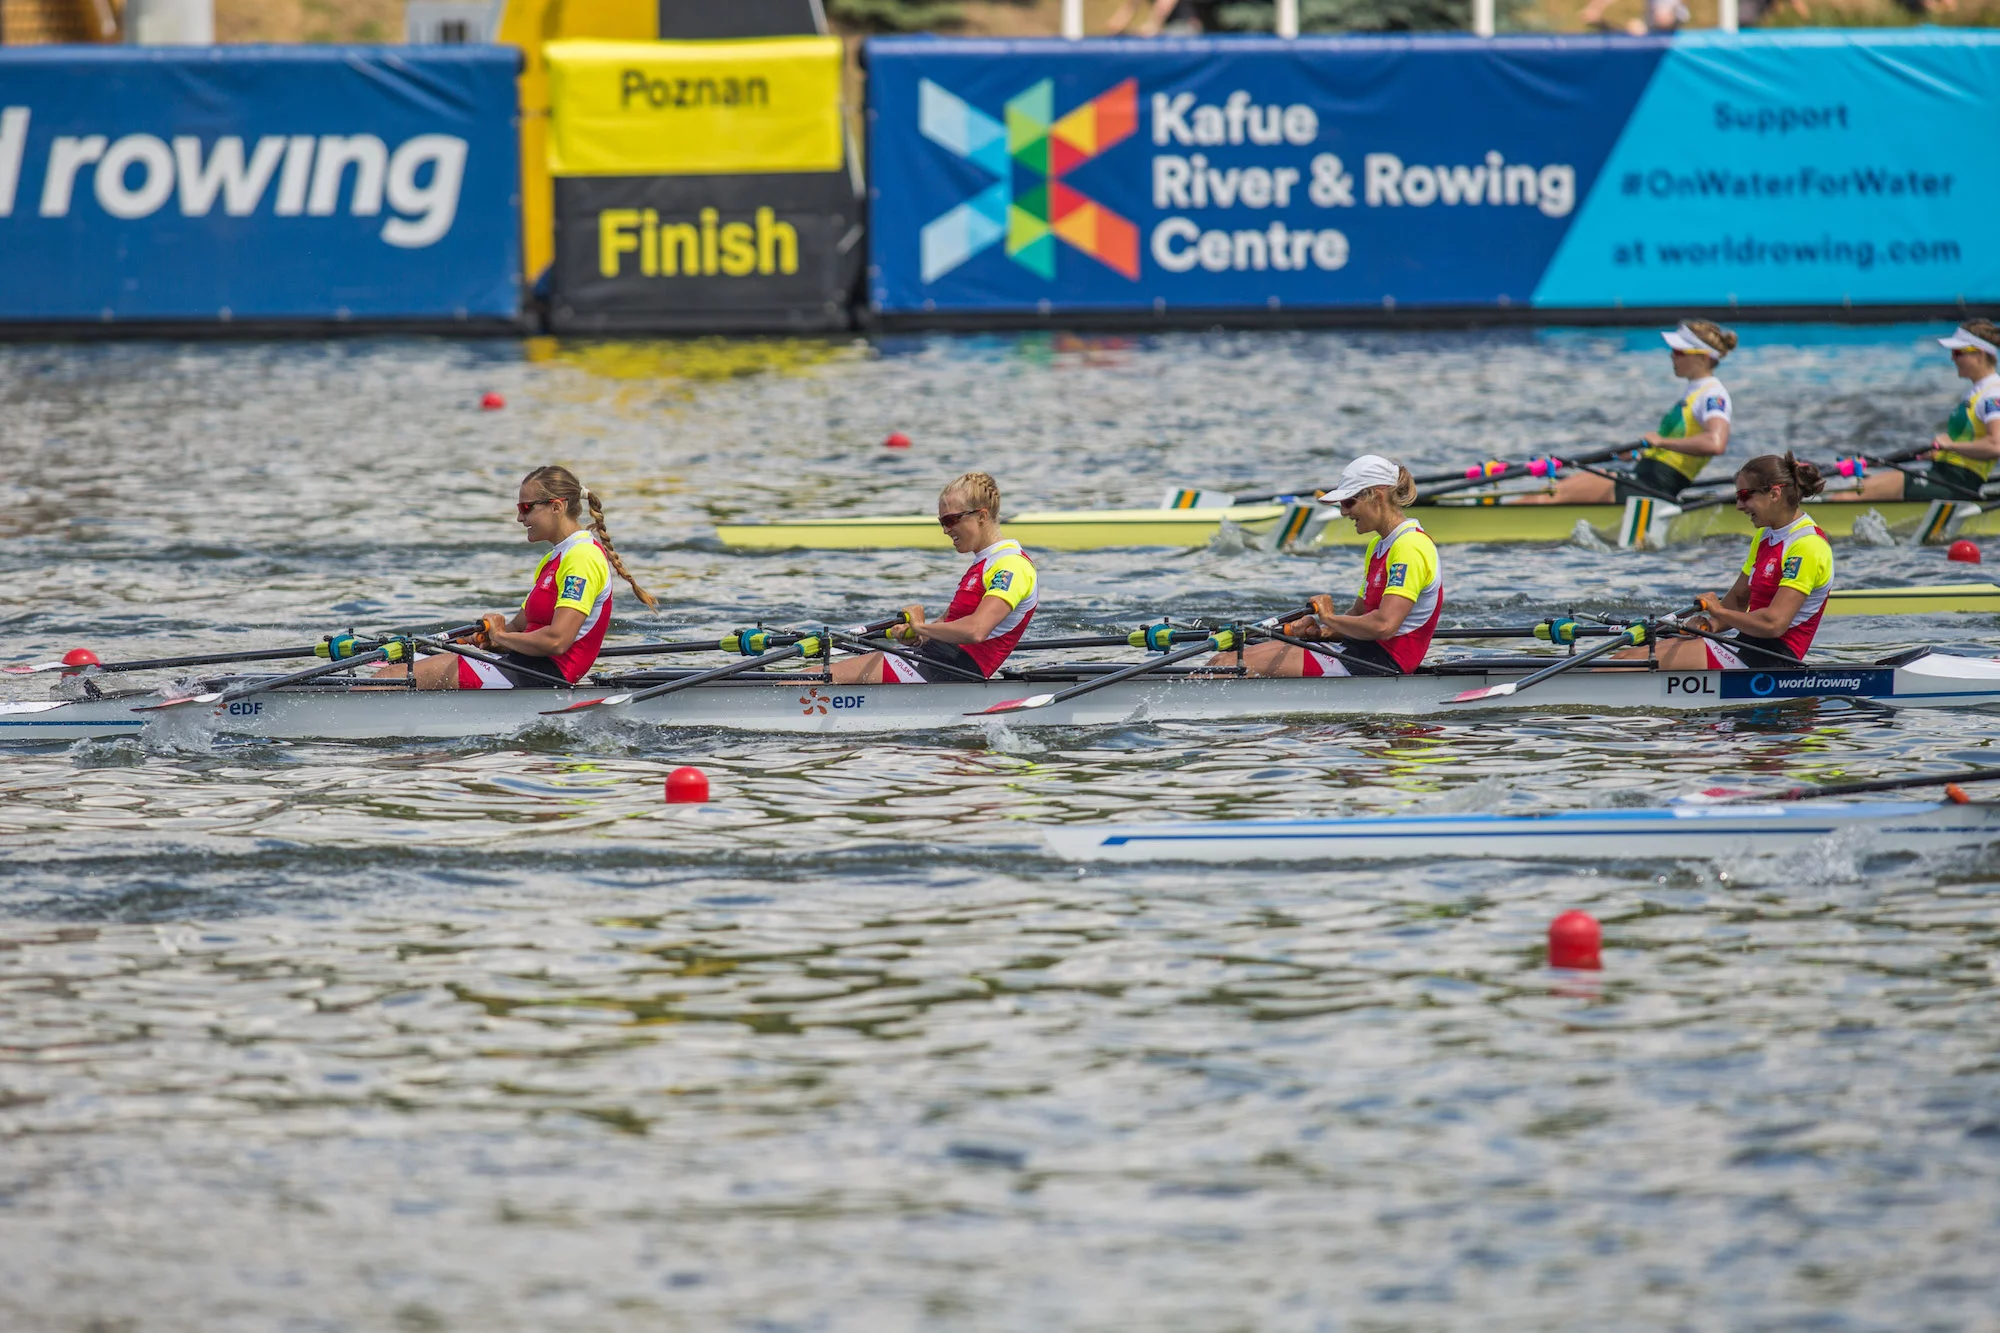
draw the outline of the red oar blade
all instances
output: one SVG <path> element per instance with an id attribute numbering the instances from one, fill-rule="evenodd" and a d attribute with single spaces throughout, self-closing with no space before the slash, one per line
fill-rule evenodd
<path id="1" fill-rule="evenodd" d="M 63 669 L 65 664 L 60 661 L 34 664 L 10 665 L 0 669 L 0 673 L 19 675 L 33 674 Z"/>
<path id="2" fill-rule="evenodd" d="M 579 701 L 557 709 L 549 710 L 541 710 L 541 715 L 557 715 L 582 711 L 601 706 L 616 706 L 629 702 L 633 696 L 629 693 L 611 695 Z"/>
<path id="3" fill-rule="evenodd" d="M 1054 701 L 1055 695 L 1046 693 L 1026 698 L 1001 702 L 988 707 L 963 714 L 969 717 L 1004 714 L 1041 708 Z"/>
<path id="4" fill-rule="evenodd" d="M 209 692 L 198 695 L 168 700 L 158 703 L 133 706 L 132 711 L 158 711 L 182 707 L 182 706 L 215 703 L 223 697 L 221 692 Z"/>
<path id="5" fill-rule="evenodd" d="M 1474 702 L 1490 698 L 1505 697 L 1514 694 L 1516 690 L 1516 683 L 1510 682 L 1494 686 L 1468 690 L 1442 701 L 1446 704 L 1453 704 Z"/>

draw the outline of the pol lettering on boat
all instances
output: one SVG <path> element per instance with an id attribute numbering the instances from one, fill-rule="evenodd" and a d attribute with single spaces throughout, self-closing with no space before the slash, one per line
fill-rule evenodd
<path id="1" fill-rule="evenodd" d="M 1668 674 L 1665 679 L 1665 693 L 1669 696 L 1691 696 L 1698 695 L 1719 697 L 1716 672 L 1696 674 Z"/>

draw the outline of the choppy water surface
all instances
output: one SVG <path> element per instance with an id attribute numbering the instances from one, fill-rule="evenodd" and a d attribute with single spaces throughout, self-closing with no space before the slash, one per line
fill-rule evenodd
<path id="1" fill-rule="evenodd" d="M 1074 869 L 1040 851 L 1033 824 L 1075 819 L 1604 805 L 1699 788 L 1994 760 L 1992 717 L 1835 708 L 1687 719 L 1565 717 L 840 738 L 545 732 L 474 746 L 97 744 L 0 757 L 0 1324 L 10 1329 L 1301 1328 L 1996 1328 L 1993 1237 L 2000 1215 L 2000 874 L 1971 856 L 1887 859 L 1857 839 L 1788 862 L 1553 864 L 1451 861 L 1372 868 Z M 533 558 L 510 523 L 513 483 L 534 463 L 566 461 L 605 494 L 617 544 L 666 603 L 657 618 L 620 599 L 619 635 L 869 613 L 949 591 L 951 555 L 728 555 L 703 534 L 722 518 L 920 510 L 955 472 L 992 470 L 1018 507 L 1151 503 L 1167 485 L 1280 486 L 1323 477 L 1364 447 L 1440 467 L 1467 455 L 1629 438 L 1672 396 L 1656 334 L 1556 331 L 636 344 L 380 342 L 0 348 L 0 616 L 10 661 L 86 644 L 131 655 L 263 645 L 507 604 Z M 1742 452 L 1921 439 L 1942 419 L 1955 384 L 1925 329 L 1752 329 L 1730 364 Z M 1202 552 L 1047 554 L 1042 628 L 1131 624 L 1160 613 L 1267 609 L 1351 576 L 1351 551 L 1308 560 L 1222 547 Z M 1544 548 L 1448 548 L 1450 601 L 1461 611 L 1656 607 L 1728 581 L 1735 543 L 1647 555 Z M 2000 650 L 2000 623 L 1831 621 L 1821 643 L 1854 658 L 1914 639 Z M 1546 920 L 1574 906 L 1608 923 L 1607 971 L 1590 982 L 1541 968 Z M 1840 546 L 1847 582 L 1942 582 L 1941 553 Z M 712 806 L 663 808 L 664 772 L 693 761 L 715 779 Z"/>

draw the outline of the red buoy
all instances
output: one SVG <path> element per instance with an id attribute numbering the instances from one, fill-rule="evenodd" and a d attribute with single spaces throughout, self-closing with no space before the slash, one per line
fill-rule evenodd
<path id="1" fill-rule="evenodd" d="M 1548 963 L 1549 967 L 1587 970 L 1601 970 L 1601 929 L 1595 918 L 1581 910 L 1570 910 L 1556 917 L 1550 924 L 1548 934 Z"/>
<path id="2" fill-rule="evenodd" d="M 497 392 L 489 391 L 482 396 L 480 403 L 481 409 L 485 411 L 495 411 L 504 409 L 506 404 L 504 396 Z"/>
<path id="3" fill-rule="evenodd" d="M 912 447 L 912 442 L 909 436 L 900 431 L 890 432 L 884 441 L 884 447 L 892 449 L 908 449 Z"/>
<path id="4" fill-rule="evenodd" d="M 68 651 L 62 659 L 64 667 L 81 668 L 101 665 L 100 659 L 93 651 L 86 648 L 75 648 Z"/>
<path id="5" fill-rule="evenodd" d="M 710 788 L 708 779 L 701 769 L 689 765 L 673 770 L 665 780 L 665 799 L 667 803 L 704 803 L 708 801 Z"/>
<path id="6" fill-rule="evenodd" d="M 1952 562 L 1978 564 L 1982 562 L 1982 554 L 1980 549 L 1972 540 L 1960 539 L 1950 545 L 1947 552 L 1947 559 Z"/>

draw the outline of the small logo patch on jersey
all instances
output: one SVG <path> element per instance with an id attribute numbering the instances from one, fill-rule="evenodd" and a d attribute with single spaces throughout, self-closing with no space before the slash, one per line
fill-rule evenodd
<path id="1" fill-rule="evenodd" d="M 991 577 L 988 586 L 991 591 L 1005 591 L 1011 588 L 1013 577 L 1012 572 L 1007 570 L 996 571 Z"/>
<path id="2" fill-rule="evenodd" d="M 586 587 L 585 577 L 578 575 L 564 577 L 563 584 L 562 600 L 581 601 L 584 595 Z"/>
<path id="3" fill-rule="evenodd" d="M 1392 588 L 1399 588 L 1405 586 L 1407 579 L 1408 565 L 1399 563 L 1389 567 L 1387 577 L 1386 586 Z"/>
<path id="4" fill-rule="evenodd" d="M 1798 577 L 1802 566 L 1802 556 L 1791 556 L 1784 561 L 1782 577 L 1788 579 Z"/>
<path id="5" fill-rule="evenodd" d="M 1705 413 L 1720 411 L 1724 406 L 1724 401 L 1720 396 L 1712 395 L 1702 401 L 1701 410 Z"/>

